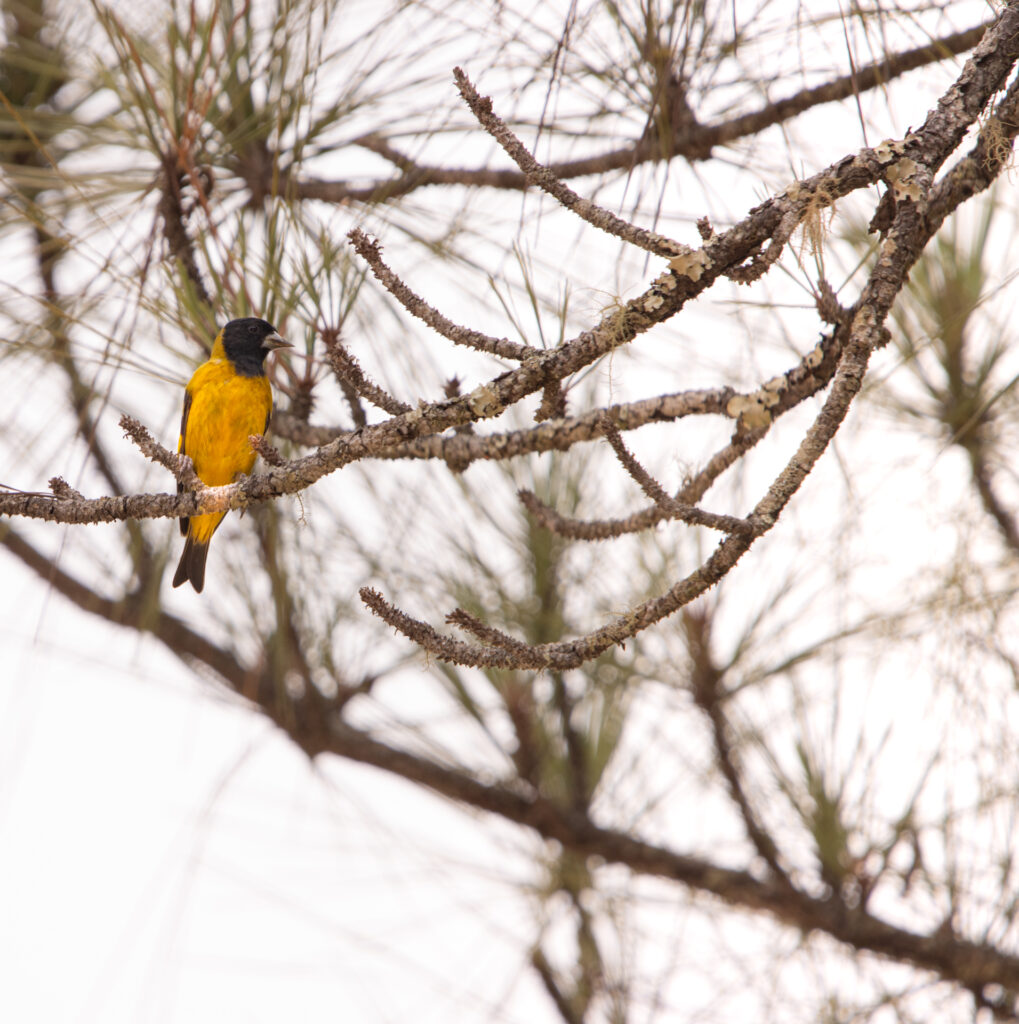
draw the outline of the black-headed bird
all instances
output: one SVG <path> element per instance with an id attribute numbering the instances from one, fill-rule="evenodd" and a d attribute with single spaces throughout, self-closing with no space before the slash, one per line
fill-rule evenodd
<path id="1" fill-rule="evenodd" d="M 197 369 L 186 387 L 178 451 L 190 457 L 197 475 L 206 486 L 223 486 L 252 471 L 256 455 L 249 442 L 249 435 L 265 434 L 272 408 L 271 388 L 264 367 L 265 356 L 272 350 L 290 346 L 270 323 L 257 317 L 232 320 L 218 334 L 208 360 Z M 174 588 L 189 580 L 197 593 L 203 590 L 208 547 L 212 537 L 226 513 L 219 512 L 180 518 L 180 530 L 187 540 L 173 580 Z"/>

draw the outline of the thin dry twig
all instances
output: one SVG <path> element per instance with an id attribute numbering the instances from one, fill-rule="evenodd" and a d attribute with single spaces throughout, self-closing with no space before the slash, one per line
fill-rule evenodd
<path id="1" fill-rule="evenodd" d="M 452 72 L 461 95 L 481 125 L 502 147 L 518 166 L 529 184 L 539 187 L 566 208 L 594 227 L 644 250 L 667 259 L 684 254 L 686 248 L 676 241 L 623 220 L 609 211 L 580 196 L 567 186 L 548 168 L 540 164 L 494 112 L 491 98 L 481 96 L 462 69 L 458 67 Z"/>
<path id="2" fill-rule="evenodd" d="M 171 452 L 156 441 L 142 424 L 130 416 L 123 415 L 118 423 L 127 435 L 145 456 L 170 471 L 186 491 L 198 491 L 204 489 L 205 485 L 196 474 L 192 461 L 187 455 Z"/>
<path id="3" fill-rule="evenodd" d="M 268 464 L 275 467 L 280 467 L 285 465 L 285 461 L 278 449 L 271 444 L 264 435 L 259 434 L 249 436 L 248 440 L 251 447 Z"/>
<path id="4" fill-rule="evenodd" d="M 781 862 L 781 854 L 769 830 L 762 826 L 759 815 L 753 806 L 744 786 L 743 775 L 732 739 L 732 731 L 724 704 L 723 673 L 714 661 L 711 651 L 711 613 L 704 609 L 684 608 L 681 617 L 685 640 L 691 663 L 690 685 L 695 702 L 707 718 L 711 728 L 716 762 L 729 790 L 730 796 L 738 809 L 748 836 L 759 854 L 771 870 L 775 878 L 792 887 L 792 883 Z"/>
<path id="5" fill-rule="evenodd" d="M 526 649 L 526 643 L 504 632 L 484 623 L 464 609 L 456 608 L 445 617 L 448 624 L 457 626 L 474 636 L 484 644 L 507 649 Z"/>
<path id="6" fill-rule="evenodd" d="M 337 339 L 331 338 L 326 341 L 327 356 L 336 377 L 344 389 L 350 388 L 353 392 L 389 414 L 395 416 L 409 412 L 412 407 L 395 398 L 367 377 L 356 359 Z M 362 426 L 367 422 L 361 411 Z M 354 402 L 350 405 L 355 408 Z"/>
<path id="7" fill-rule="evenodd" d="M 455 324 L 410 289 L 382 260 L 380 244 L 355 227 L 347 236 L 358 253 L 368 264 L 374 275 L 411 315 L 421 320 L 442 336 L 456 344 L 515 361 L 522 361 L 539 354 L 541 350 L 505 339 L 497 339 Z"/>
<path id="8" fill-rule="evenodd" d="M 734 516 L 711 513 L 679 501 L 667 494 L 664 489 L 638 461 L 626 447 L 619 432 L 611 421 L 606 421 L 604 428 L 605 436 L 621 464 L 644 492 L 662 512 L 663 518 L 676 519 L 695 525 L 703 526 L 729 533 L 736 532 L 748 533 L 754 530 L 753 524 Z"/>
<path id="9" fill-rule="evenodd" d="M 986 23 L 936 39 L 926 44 L 882 58 L 822 84 L 804 89 L 752 111 L 712 124 L 678 118 L 673 136 L 664 140 L 651 135 L 606 152 L 550 164 L 547 169 L 556 179 L 563 180 L 618 171 L 630 172 L 643 163 L 660 161 L 665 153 L 694 162 L 710 157 L 714 148 L 746 139 L 818 106 L 846 99 L 885 85 L 911 71 L 972 50 L 994 22 Z M 275 188 L 300 200 L 346 204 L 351 202 L 380 203 L 400 198 L 421 187 L 450 185 L 524 191 L 532 183 L 522 170 L 511 168 L 453 168 L 418 163 L 378 136 L 364 136 L 355 142 L 391 161 L 401 172 L 399 177 L 360 185 L 309 178 L 297 180 L 283 173 L 278 184 L 271 179 L 272 167 L 262 169 L 263 179 L 247 181 L 251 192 L 268 195 Z"/>

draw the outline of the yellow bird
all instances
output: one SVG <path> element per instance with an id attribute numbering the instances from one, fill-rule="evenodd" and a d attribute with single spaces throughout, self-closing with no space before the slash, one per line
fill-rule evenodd
<path id="1" fill-rule="evenodd" d="M 248 441 L 250 435 L 265 434 L 272 408 L 272 394 L 264 366 L 265 357 L 272 350 L 291 346 L 268 321 L 256 318 L 231 320 L 218 334 L 208 360 L 197 369 L 186 387 L 178 451 L 191 457 L 197 476 L 208 486 L 220 486 L 232 483 L 241 475 L 250 473 L 256 456 Z M 189 580 L 197 593 L 203 590 L 208 547 L 212 537 L 226 513 L 220 512 L 180 518 L 180 530 L 187 539 L 173 581 L 174 588 Z"/>

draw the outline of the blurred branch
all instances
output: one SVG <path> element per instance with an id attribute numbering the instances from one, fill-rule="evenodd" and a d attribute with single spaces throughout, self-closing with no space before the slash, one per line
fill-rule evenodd
<path id="1" fill-rule="evenodd" d="M 1019 958 L 988 944 L 972 943 L 944 931 L 927 936 L 886 922 L 866 910 L 807 895 L 773 879 L 763 880 L 746 871 L 737 870 L 644 841 L 632 834 L 594 824 L 584 811 L 557 805 L 537 795 L 523 795 L 516 786 L 479 780 L 475 773 L 445 765 L 379 741 L 335 718 L 328 722 L 295 713 L 291 737 L 310 757 L 328 753 L 373 766 L 423 785 L 441 795 L 527 827 L 585 857 L 596 857 L 607 863 L 624 865 L 636 873 L 669 879 L 718 898 L 731 906 L 768 913 L 777 921 L 803 932 L 819 931 L 858 950 L 867 950 L 895 960 L 910 962 L 941 977 L 981 991 L 986 984 L 1019 987 Z"/>
<path id="2" fill-rule="evenodd" d="M 187 229 L 187 216 L 184 209 L 181 192 L 182 173 L 175 153 L 168 153 L 163 155 L 163 164 L 159 181 L 160 197 L 158 211 L 163 227 L 163 234 L 171 254 L 179 263 L 197 298 L 210 311 L 215 307 L 197 262 L 192 242 Z"/>
<path id="3" fill-rule="evenodd" d="M 0 527 L 0 544 L 46 583 L 80 609 L 111 623 L 151 634 L 179 658 L 190 665 L 200 665 L 211 670 L 226 683 L 239 692 L 243 691 L 248 675 L 231 653 L 212 643 L 181 620 L 139 598 L 139 593 L 129 593 L 119 599 L 107 598 L 61 569 L 56 562 L 31 545 L 10 526 Z"/>
<path id="4" fill-rule="evenodd" d="M 970 29 L 950 34 L 929 43 L 861 66 L 852 72 L 728 120 L 708 125 L 680 119 L 664 152 L 693 161 L 709 158 L 713 148 L 748 138 L 818 106 L 836 102 L 888 84 L 908 72 L 971 50 L 995 23 L 989 21 Z M 480 168 L 448 168 L 417 163 L 374 135 L 358 139 L 358 144 L 389 159 L 401 172 L 399 178 L 379 180 L 365 186 L 351 186 L 348 182 L 288 177 L 278 188 L 302 200 L 317 200 L 332 203 L 362 202 L 377 203 L 399 198 L 424 186 L 451 185 L 521 190 L 536 182 L 532 178 L 536 171 Z M 648 134 L 624 147 L 587 157 L 551 163 L 546 170 L 553 178 L 561 180 L 631 170 L 642 163 L 660 161 L 664 141 Z M 272 186 L 268 181 L 248 184 L 256 193 Z"/>
<path id="5" fill-rule="evenodd" d="M 584 1024 L 584 1015 L 577 1013 L 566 993 L 562 991 L 551 966 L 541 949 L 536 947 L 531 956 L 531 963 L 561 1018 L 567 1024 Z"/>
<path id="6" fill-rule="evenodd" d="M 716 763 L 743 821 L 748 836 L 757 852 L 771 870 L 775 879 L 792 887 L 792 883 L 780 861 L 780 852 L 774 839 L 763 826 L 746 792 L 734 747 L 731 727 L 727 719 L 723 703 L 722 672 L 713 660 L 711 652 L 711 612 L 704 608 L 698 610 L 684 608 L 681 619 L 691 664 L 691 690 L 696 703 L 708 720 L 711 730 Z"/>

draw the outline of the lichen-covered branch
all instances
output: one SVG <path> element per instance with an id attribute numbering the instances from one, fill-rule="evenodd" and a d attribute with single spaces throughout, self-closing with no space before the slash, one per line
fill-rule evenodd
<path id="1" fill-rule="evenodd" d="M 729 394 L 723 412 L 737 421 L 734 439 L 712 462 L 716 474 L 756 441 L 777 416 L 832 379 L 828 397 L 792 458 L 746 518 L 717 516 L 688 507 L 697 502 L 666 496 L 630 458 L 630 471 L 654 497 L 650 520 L 673 516 L 731 531 L 703 564 L 663 593 L 579 638 L 523 647 L 488 633 L 482 645 L 455 642 L 393 608 L 374 592 L 361 591 L 371 609 L 435 655 L 464 665 L 562 670 L 576 666 L 625 641 L 684 606 L 729 573 L 756 538 L 771 529 L 838 430 L 862 384 L 870 354 L 887 341 L 885 321 L 912 265 L 941 220 L 927 212 L 932 197 L 944 208 L 963 200 L 972 183 L 956 175 L 954 193 L 941 184 L 932 192 L 935 175 L 998 90 L 1015 61 L 1019 5 L 1011 3 L 979 43 L 957 79 L 920 127 L 901 141 L 889 141 L 847 157 L 765 201 L 729 230 L 707 236 L 701 247 L 677 253 L 640 296 L 603 315 L 595 326 L 547 352 L 479 336 L 466 336 L 410 291 L 382 261 L 378 247 L 359 231 L 351 233 L 351 242 L 387 287 L 412 312 L 455 341 L 518 361 L 519 365 L 472 389 L 413 408 L 391 406 L 394 415 L 328 441 L 315 451 L 233 485 L 179 495 L 139 495 L 88 499 L 64 492 L 50 496 L 1 494 L 0 512 L 72 523 L 227 510 L 300 490 L 356 460 L 390 457 L 403 446 L 494 418 L 528 396 L 548 389 L 674 316 L 721 277 L 764 273 L 798 224 L 845 195 L 884 179 L 890 187 L 885 233 L 879 257 L 855 305 L 839 314 L 834 330 L 793 369 L 749 395 Z M 148 453 L 180 473 L 175 457 L 150 445 Z M 598 429 L 626 453 L 609 417 Z M 1007 115 L 1014 100 L 1011 90 L 998 106 Z M 999 147 L 1011 145 L 1011 136 L 998 130 Z M 469 100 L 477 96 L 461 76 L 461 86 Z M 988 152 L 986 124 L 977 143 Z M 505 140 L 523 161 L 518 140 Z M 714 477 L 702 474 L 698 487 L 707 486 Z M 479 115 L 488 118 L 479 99 Z"/>

